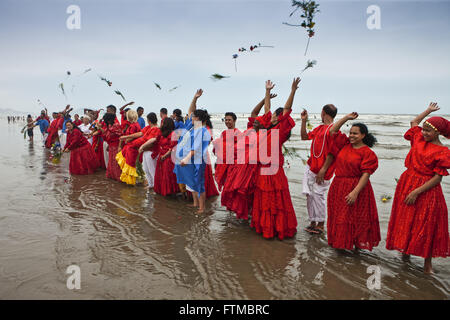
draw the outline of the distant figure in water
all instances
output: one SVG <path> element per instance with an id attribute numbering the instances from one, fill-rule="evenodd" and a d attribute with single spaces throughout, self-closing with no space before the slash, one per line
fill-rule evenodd
<path id="1" fill-rule="evenodd" d="M 75 126 L 71 120 L 66 121 L 67 137 L 67 141 L 64 147 L 63 152 L 71 152 L 70 156 L 69 169 L 70 174 L 79 175 L 93 174 L 99 167 L 99 163 L 95 153 L 91 145 L 77 126 Z"/>
<path id="2" fill-rule="evenodd" d="M 442 117 L 431 117 L 425 121 L 422 128 L 418 126 L 423 119 L 431 113 L 440 109 L 436 103 L 430 103 L 428 108 L 410 123 L 411 127 L 403 137 L 411 143 L 411 148 L 406 158 L 405 163 L 407 170 L 403 172 L 397 184 L 389 224 L 386 243 L 386 248 L 390 250 L 397 250 L 403 253 L 404 260 L 408 260 L 410 255 L 420 256 L 424 258 L 424 273 L 432 273 L 432 257 L 450 257 L 449 231 L 448 226 L 448 210 L 441 186 L 442 177 L 447 176 L 450 165 L 450 150 L 439 141 L 439 134 L 450 139 L 450 122 Z"/>
<path id="3" fill-rule="evenodd" d="M 34 134 L 33 135 L 34 122 L 32 116 L 29 114 L 27 117 L 27 134 L 29 138 L 29 142 L 33 142 L 33 138 Z"/>

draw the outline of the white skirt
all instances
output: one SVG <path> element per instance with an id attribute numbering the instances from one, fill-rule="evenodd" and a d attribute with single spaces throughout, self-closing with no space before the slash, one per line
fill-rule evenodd
<path id="1" fill-rule="evenodd" d="M 148 182 L 148 186 L 151 188 L 154 187 L 154 180 L 156 168 L 157 160 L 159 156 L 154 159 L 152 157 L 152 151 L 145 151 L 143 154 L 143 169 L 145 173 Z"/>

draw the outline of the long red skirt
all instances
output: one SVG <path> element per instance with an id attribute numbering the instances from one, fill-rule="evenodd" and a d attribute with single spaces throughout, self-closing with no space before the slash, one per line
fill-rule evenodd
<path id="1" fill-rule="evenodd" d="M 214 177 L 218 187 L 218 190 L 222 190 L 225 183 L 229 166 L 228 164 L 216 164 L 215 168 L 215 172 Z"/>
<path id="2" fill-rule="evenodd" d="M 105 169 L 106 169 L 106 166 L 104 158 L 103 145 L 103 139 L 97 135 L 93 137 L 93 142 L 92 146 L 94 150 L 99 163 L 100 168 Z"/>
<path id="3" fill-rule="evenodd" d="M 286 237 L 292 237 L 296 234 L 297 228 L 297 220 L 291 199 L 287 177 L 285 175 L 283 167 L 281 165 L 275 174 L 269 175 L 258 174 L 257 177 L 255 190 L 253 200 L 251 227 L 255 229 L 257 233 L 262 233 L 264 238 L 272 238 L 276 236 L 281 240 Z M 264 167 L 263 165 L 259 170 Z"/>
<path id="4" fill-rule="evenodd" d="M 221 205 L 226 207 L 229 210 L 235 213 L 237 218 L 240 219 L 248 220 L 249 212 L 252 204 L 256 180 L 256 176 L 259 167 L 255 164 L 237 164 L 228 166 L 227 175 L 221 196 Z"/>
<path id="5" fill-rule="evenodd" d="M 355 247 L 361 249 L 367 249 L 371 251 L 373 247 L 377 246 L 381 240 L 379 223 L 376 202 L 370 180 L 359 194 L 354 204 L 350 206 L 346 203 L 345 197 L 355 188 L 359 181 L 360 177 L 335 177 L 331 185 L 328 193 L 327 206 L 328 215 L 327 228 L 328 244 L 334 248 L 351 250 Z"/>
<path id="6" fill-rule="evenodd" d="M 205 171 L 205 188 L 206 198 L 219 195 L 212 172 L 212 168 L 211 164 L 206 164 Z"/>
<path id="7" fill-rule="evenodd" d="M 57 137 L 58 137 L 58 130 L 50 130 L 47 137 L 45 144 L 46 149 L 47 148 L 51 148 L 53 143 L 55 142 Z M 65 146 L 61 146 L 62 149 Z"/>
<path id="8" fill-rule="evenodd" d="M 178 185 L 176 176 L 174 172 L 173 173 L 174 168 L 174 164 L 170 156 L 163 160 L 159 157 L 157 161 L 155 173 L 154 184 L 154 190 L 156 193 L 164 196 L 180 192 L 180 189 Z"/>
<path id="9" fill-rule="evenodd" d="M 108 163 L 106 171 L 106 177 L 112 179 L 119 181 L 120 181 L 120 177 L 122 172 L 117 162 L 116 157 L 116 156 L 118 152 L 118 143 L 113 143 L 115 144 L 109 144 L 108 147 Z"/>
<path id="10" fill-rule="evenodd" d="M 94 173 L 99 166 L 98 160 L 90 144 L 83 145 L 84 146 L 71 150 L 70 154 L 69 169 L 70 174 L 79 175 L 83 175 L 90 174 Z"/>
<path id="11" fill-rule="evenodd" d="M 448 211 L 442 189 L 440 184 L 421 194 L 417 198 L 414 205 L 407 205 L 403 202 L 408 194 L 428 181 L 432 177 L 423 175 L 411 169 L 407 169 L 401 176 L 397 184 L 387 233 L 386 248 L 390 250 L 397 250 L 405 254 L 419 256 L 424 258 L 435 257 L 446 257 L 450 256 L 450 249 L 448 223 Z"/>

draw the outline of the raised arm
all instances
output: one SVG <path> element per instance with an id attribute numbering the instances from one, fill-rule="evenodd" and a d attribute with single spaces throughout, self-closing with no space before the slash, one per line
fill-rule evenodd
<path id="1" fill-rule="evenodd" d="M 438 107 L 437 103 L 431 102 L 426 110 L 420 114 L 413 120 L 410 123 L 411 128 L 419 125 L 423 120 L 426 117 L 431 113 L 436 111 L 440 109 L 440 107 Z"/>
<path id="2" fill-rule="evenodd" d="M 296 78 L 294 78 L 292 83 L 291 90 L 290 94 L 287 100 L 284 108 L 283 113 L 284 114 L 288 113 L 291 109 L 292 107 L 296 91 L 297 91 L 299 83 L 300 83 L 301 79 L 298 77 Z"/>
<path id="3" fill-rule="evenodd" d="M 358 117 L 358 113 L 354 112 L 353 112 L 349 114 L 348 114 L 335 123 L 331 128 L 329 132 L 331 133 L 329 134 L 334 134 L 338 132 L 340 129 L 347 121 L 356 119 Z"/>
<path id="4" fill-rule="evenodd" d="M 264 98 L 254 107 L 251 113 L 251 116 L 249 117 L 256 118 L 258 116 L 261 109 L 264 106 L 265 102 L 265 98 Z M 270 94 L 270 99 L 277 97 L 277 94 Z"/>
<path id="5" fill-rule="evenodd" d="M 309 138 L 306 129 L 306 125 L 308 118 L 308 114 L 306 109 L 303 109 L 302 113 L 301 114 L 301 130 L 300 135 L 301 133 L 301 139 L 304 140 L 309 140 Z"/>
<path id="6" fill-rule="evenodd" d="M 119 111 L 123 111 L 126 107 L 134 104 L 133 100 L 132 102 L 130 102 L 126 104 L 119 109 Z"/>
<path id="7" fill-rule="evenodd" d="M 203 90 L 202 89 L 198 89 L 195 94 L 193 99 L 190 105 L 188 112 L 188 118 L 190 118 L 192 113 L 196 110 L 197 106 L 196 104 L 199 97 L 203 94 Z"/>
<path id="8" fill-rule="evenodd" d="M 271 103 L 270 92 L 274 87 L 276 85 L 269 80 L 267 80 L 265 84 L 266 91 L 265 95 L 264 104 L 264 114 L 265 114 L 269 112 L 271 108 Z"/>

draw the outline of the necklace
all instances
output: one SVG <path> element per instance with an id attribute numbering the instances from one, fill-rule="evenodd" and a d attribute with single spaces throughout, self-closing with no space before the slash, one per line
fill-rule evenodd
<path id="1" fill-rule="evenodd" d="M 319 155 L 316 155 L 315 150 L 315 143 L 316 139 L 314 139 L 313 144 L 313 156 L 316 158 L 320 158 L 322 155 L 324 148 L 326 137 L 326 135 L 328 131 L 333 124 L 333 123 L 329 125 L 326 130 L 323 137 L 323 141 L 320 153 Z"/>

